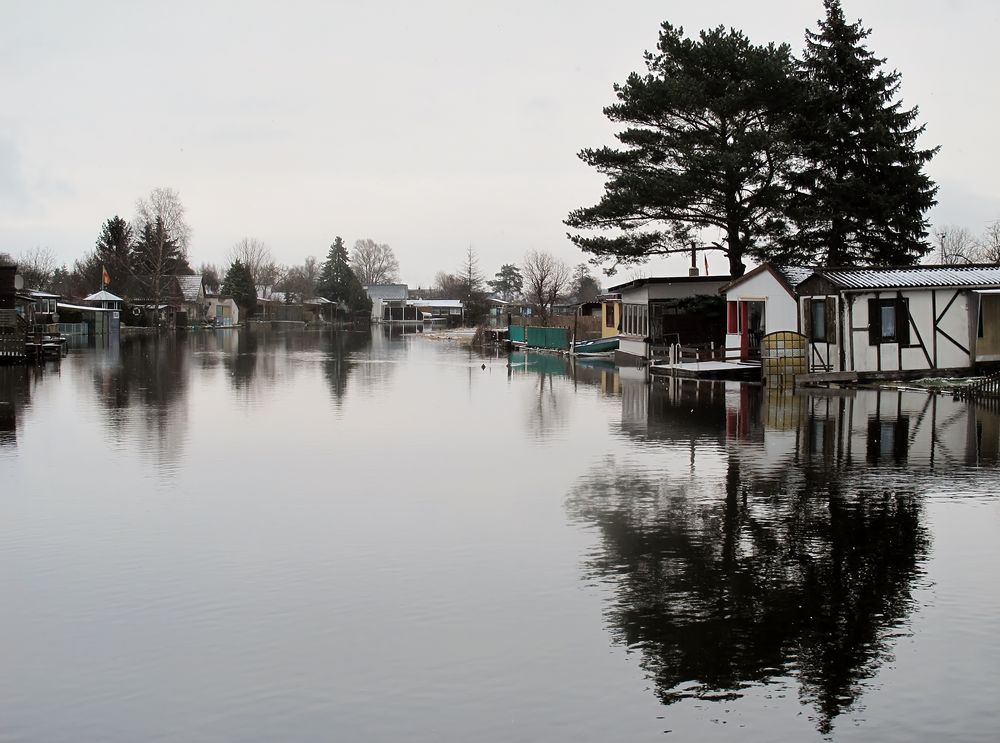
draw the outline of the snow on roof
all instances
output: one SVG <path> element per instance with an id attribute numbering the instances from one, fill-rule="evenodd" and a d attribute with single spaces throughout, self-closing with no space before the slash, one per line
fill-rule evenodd
<path id="1" fill-rule="evenodd" d="M 1000 266 L 969 265 L 971 266 L 917 266 L 893 268 L 869 268 L 821 269 L 815 272 L 842 289 L 889 289 L 912 288 L 978 287 L 1000 286 Z"/>
<path id="2" fill-rule="evenodd" d="M 180 275 L 176 277 L 185 302 L 195 302 L 198 300 L 202 285 L 203 279 L 202 275 Z"/>
<path id="3" fill-rule="evenodd" d="M 376 285 L 366 286 L 365 289 L 370 299 L 381 299 L 385 300 L 404 299 L 408 299 L 408 286 L 405 284 L 387 284 L 385 285 Z"/>
<path id="4" fill-rule="evenodd" d="M 440 307 L 438 308 L 461 308 L 464 306 L 462 300 L 446 299 L 430 299 L 426 300 L 420 299 L 409 299 L 406 303 L 411 306 Z"/>
<path id="5" fill-rule="evenodd" d="M 794 287 L 801 283 L 816 271 L 816 267 L 804 266 L 775 266 L 778 272 L 782 274 L 790 286 Z"/>
<path id="6" fill-rule="evenodd" d="M 84 301 L 98 301 L 121 302 L 125 300 L 105 290 L 100 291 L 85 297 Z"/>

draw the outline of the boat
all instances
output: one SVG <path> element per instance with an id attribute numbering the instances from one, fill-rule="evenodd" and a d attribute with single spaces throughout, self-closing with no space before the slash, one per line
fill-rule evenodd
<path id="1" fill-rule="evenodd" d="M 603 338 L 579 341 L 573 344 L 573 352 L 576 354 L 608 354 L 618 349 L 619 345 L 619 337 L 617 336 Z"/>

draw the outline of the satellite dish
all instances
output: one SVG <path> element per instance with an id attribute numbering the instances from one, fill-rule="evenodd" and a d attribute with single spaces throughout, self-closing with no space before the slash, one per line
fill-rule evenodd
<path id="1" fill-rule="evenodd" d="M 22 290 L 24 286 L 24 280 L 22 274 L 16 274 L 14 278 L 14 284 L 15 290 Z"/>

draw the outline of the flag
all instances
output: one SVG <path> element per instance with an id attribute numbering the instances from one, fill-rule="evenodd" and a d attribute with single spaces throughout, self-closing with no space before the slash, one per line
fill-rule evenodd
<path id="1" fill-rule="evenodd" d="M 110 278 L 109 274 L 104 266 L 102 264 L 102 285 L 106 285 L 110 283 Z"/>

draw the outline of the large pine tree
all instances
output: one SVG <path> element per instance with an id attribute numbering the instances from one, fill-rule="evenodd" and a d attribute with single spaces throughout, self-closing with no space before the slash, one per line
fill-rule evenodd
<path id="1" fill-rule="evenodd" d="M 913 263 L 928 252 L 926 211 L 935 204 L 936 187 L 923 170 L 938 149 L 917 149 L 917 140 L 925 128 L 915 125 L 918 108 L 904 109 L 899 99 L 900 73 L 883 69 L 885 60 L 876 57 L 864 44 L 870 33 L 860 22 L 847 23 L 839 0 L 824 0 L 826 15 L 816 32 L 807 31 L 806 46 L 800 68 L 807 90 L 807 103 L 802 107 L 796 120 L 804 167 L 790 180 L 794 191 L 789 214 L 797 229 L 791 241 L 800 261 L 809 260 L 827 265 L 897 265 Z"/>
<path id="2" fill-rule="evenodd" d="M 351 312 L 371 310 L 371 302 L 349 263 L 347 250 L 341 237 L 337 236 L 331 245 L 325 261 L 322 265 L 317 283 L 317 293 L 331 301 L 344 304 Z"/>
<path id="3" fill-rule="evenodd" d="M 150 297 L 158 302 L 167 292 L 170 277 L 193 274 L 180 246 L 167 229 L 162 218 L 156 217 L 155 221 L 144 223 L 133 250 L 132 265 L 134 272 Z"/>
<path id="4" fill-rule="evenodd" d="M 618 265 L 642 262 L 651 256 L 688 251 L 689 236 L 706 229 L 722 238 L 712 245 L 727 254 L 733 277 L 744 273 L 744 256 L 759 257 L 781 228 L 786 189 L 782 178 L 793 157 L 784 125 L 797 102 L 799 87 L 788 46 L 755 46 L 741 32 L 720 27 L 702 32 L 696 40 L 684 37 L 683 29 L 663 23 L 656 52 L 646 53 L 647 74 L 632 73 L 624 84 L 614 86 L 619 101 L 605 109 L 606 117 L 627 127 L 617 135 L 623 147 L 582 150 L 580 159 L 608 176 L 603 197 L 597 205 L 572 211 L 565 223 L 572 228 L 613 232 L 609 235 L 570 234 L 570 239 L 585 251 Z"/>
<path id="5" fill-rule="evenodd" d="M 96 255 L 110 276 L 112 287 L 126 284 L 128 277 L 132 274 L 133 244 L 133 233 L 132 228 L 126 220 L 116 215 L 108 220 L 102 225 L 102 229 L 96 244 Z"/>

